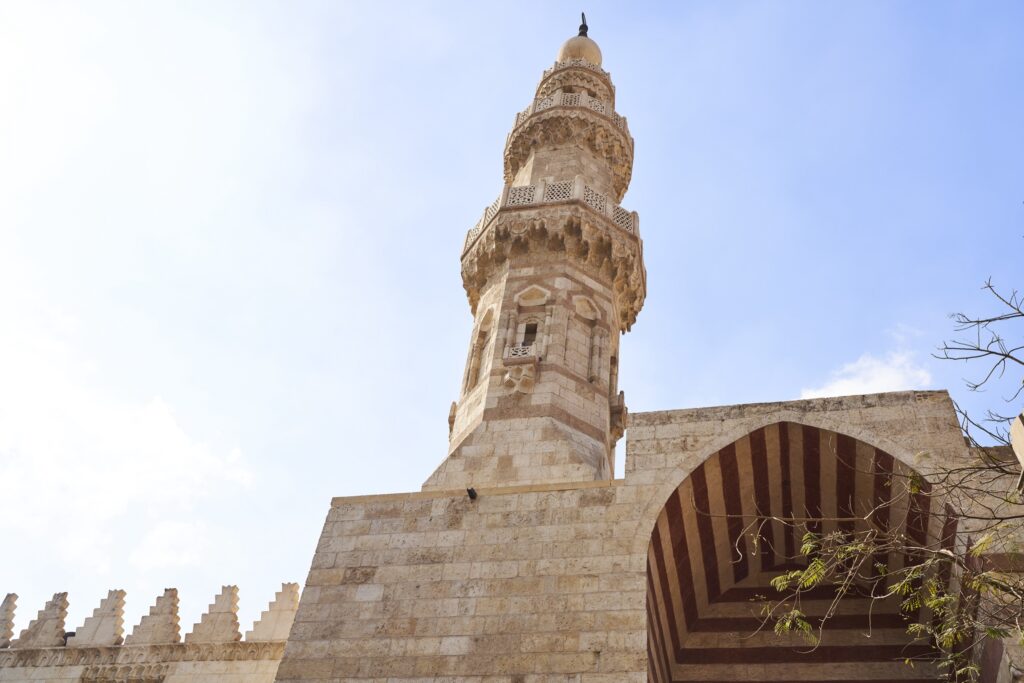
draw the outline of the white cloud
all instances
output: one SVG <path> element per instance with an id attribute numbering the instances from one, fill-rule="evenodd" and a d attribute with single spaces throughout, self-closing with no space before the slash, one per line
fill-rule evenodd
<path id="1" fill-rule="evenodd" d="M 915 354 L 904 351 L 893 351 L 880 358 L 868 353 L 832 372 L 829 381 L 819 387 L 802 389 L 800 398 L 811 398 L 831 396 L 840 396 L 922 388 L 930 385 L 932 381 L 931 373 L 916 360 Z"/>
<path id="2" fill-rule="evenodd" d="M 75 350 L 75 318 L 60 312 L 34 313 L 9 304 L 0 306 L 0 479 L 6 492 L 0 498 L 0 532 L 38 540 L 37 552 L 57 554 L 53 559 L 104 574 L 127 553 L 135 560 L 149 553 L 151 558 L 135 563 L 151 568 L 163 562 L 174 565 L 204 552 L 205 536 L 190 519 L 196 509 L 222 491 L 248 486 L 254 477 L 237 448 L 212 446 L 190 436 L 178 422 L 172 408 L 158 396 L 135 402 L 117 399 L 90 379 L 94 373 L 90 360 Z M 169 541 L 163 553 L 152 553 L 162 541 Z M 134 532 L 125 534 L 120 530 L 130 522 Z M 195 533 L 182 533 L 190 526 Z M 177 557 L 167 555 L 172 547 Z"/>
<path id="3" fill-rule="evenodd" d="M 133 565 L 142 570 L 160 569 L 174 567 L 196 566 L 202 563 L 207 556 L 212 544 L 207 523 L 200 521 L 164 521 L 148 530 L 143 539 L 132 552 L 129 559 Z"/>
<path id="4" fill-rule="evenodd" d="M 144 613 L 161 587 L 173 585 L 182 590 L 182 617 L 208 603 L 210 585 L 236 581 L 249 590 L 299 575 L 238 560 L 239 512 L 264 492 L 259 440 L 240 416 L 259 412 L 260 403 L 239 408 L 229 387 L 235 367 L 225 369 L 223 342 L 239 347 L 233 336 L 243 323 L 255 328 L 237 302 L 273 305 L 276 289 L 249 285 L 254 273 L 284 289 L 314 269 L 305 253 L 330 254 L 307 234 L 305 205 L 287 192 L 307 162 L 304 119 L 323 91 L 311 50 L 294 49 L 303 39 L 288 32 L 271 41 L 267 33 L 282 16 L 275 8 L 253 8 L 242 14 L 211 6 L 91 8 L 11 3 L 0 7 L 0 89 L 13 106 L 0 107 L 0 430 L 0 533 L 7 551 L 0 575 L 0 591 L 20 594 L 16 628 L 23 628 L 54 590 L 70 592 L 69 628 L 83 619 L 109 587 L 129 590 L 128 622 Z M 334 214 L 321 217 L 319 224 L 337 226 Z M 258 599 L 241 607 L 259 613 Z M 288 259 L 305 269 L 288 271 Z M 230 341 L 207 336 L 214 329 Z M 272 357 L 258 366 L 274 368 Z"/>

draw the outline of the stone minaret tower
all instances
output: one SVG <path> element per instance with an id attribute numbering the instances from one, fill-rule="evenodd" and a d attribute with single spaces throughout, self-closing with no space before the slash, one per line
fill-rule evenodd
<path id="1" fill-rule="evenodd" d="M 517 115 L 504 150 L 504 189 L 467 236 L 461 258 L 461 272 L 474 320 L 460 396 L 450 412 L 450 455 L 424 484 L 425 490 L 611 479 L 615 444 L 625 428 L 626 407 L 617 383 L 620 334 L 629 330 L 644 302 L 646 284 L 637 214 L 620 207 L 631 177 L 634 147 L 625 119 L 615 112 L 615 91 L 597 44 L 588 37 L 585 19 L 579 33 L 562 46 L 555 64 L 543 74 L 533 102 Z"/>

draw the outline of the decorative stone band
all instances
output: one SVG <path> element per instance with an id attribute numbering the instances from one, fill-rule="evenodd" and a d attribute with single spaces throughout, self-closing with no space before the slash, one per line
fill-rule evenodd
<path id="1" fill-rule="evenodd" d="M 159 645 L 67 648 L 58 647 L 0 651 L 0 668 L 85 666 L 91 677 L 102 679 L 104 673 L 110 674 L 123 667 L 149 666 L 177 662 L 203 661 L 279 660 L 283 656 L 284 641 L 270 642 L 197 643 L 175 643 Z"/>
<path id="2" fill-rule="evenodd" d="M 468 233 L 464 245 L 463 254 L 467 252 L 479 236 L 488 226 L 503 208 L 512 208 L 571 201 L 582 202 L 598 213 L 604 215 L 623 231 L 632 235 L 639 236 L 639 219 L 637 214 L 613 203 L 609 198 L 585 184 L 580 175 L 574 179 L 552 183 L 541 182 L 535 185 L 507 187 L 495 201 L 485 209 L 480 219 Z"/>
<path id="3" fill-rule="evenodd" d="M 547 96 L 535 99 L 528 107 L 516 115 L 513 130 L 518 127 L 532 115 L 556 107 L 576 107 L 588 109 L 605 116 L 617 127 L 628 135 L 628 126 L 626 118 L 616 114 L 611 103 L 597 98 L 593 98 L 585 93 L 573 93 L 557 92 Z"/>

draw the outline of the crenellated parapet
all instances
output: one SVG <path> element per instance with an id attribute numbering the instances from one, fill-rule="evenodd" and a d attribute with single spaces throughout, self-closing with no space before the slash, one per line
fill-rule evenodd
<path id="1" fill-rule="evenodd" d="M 28 627 L 22 631 L 18 639 L 13 641 L 9 647 L 19 649 L 63 646 L 65 641 L 65 633 L 64 626 L 67 614 L 68 604 L 67 593 L 56 593 L 38 613 L 37 617 L 29 623 Z"/>
<path id="2" fill-rule="evenodd" d="M 126 640 L 127 645 L 145 645 L 171 643 L 179 642 L 180 638 L 177 588 L 167 588 L 157 600 Z"/>
<path id="3" fill-rule="evenodd" d="M 245 641 L 252 642 L 282 641 L 286 640 L 293 624 L 299 603 L 300 591 L 298 583 L 285 583 L 270 604 L 267 610 L 262 612 L 259 620 L 254 624 L 253 629 L 245 633 Z"/>
<path id="4" fill-rule="evenodd" d="M 17 598 L 17 594 L 8 593 L 0 604 L 0 648 L 9 647 L 13 635 L 13 628 L 15 611 Z"/>
<path id="5" fill-rule="evenodd" d="M 94 611 L 92 616 L 86 619 L 84 623 L 67 641 L 68 647 L 106 646 L 120 645 L 123 641 L 123 618 L 126 592 L 122 590 L 110 590 L 108 595 Z"/>
<path id="6" fill-rule="evenodd" d="M 158 682 L 173 674 L 194 675 L 233 673 L 237 680 L 265 683 L 272 682 L 293 622 L 299 599 L 299 584 L 285 583 L 242 641 L 238 619 L 238 587 L 225 586 L 182 642 L 179 629 L 177 589 L 166 589 L 127 638 L 123 638 L 125 594 L 124 590 L 112 590 L 74 633 L 64 633 L 68 604 L 67 593 L 57 593 L 15 641 L 11 642 L 17 596 L 9 593 L 0 604 L 0 681 L 74 680 L 84 682 Z"/>
<path id="7" fill-rule="evenodd" d="M 200 643 L 233 642 L 241 640 L 241 636 L 237 614 L 238 606 L 238 586 L 223 586 L 221 592 L 209 606 L 207 612 L 203 614 L 199 623 L 195 624 L 192 631 L 185 638 L 185 643 Z"/>

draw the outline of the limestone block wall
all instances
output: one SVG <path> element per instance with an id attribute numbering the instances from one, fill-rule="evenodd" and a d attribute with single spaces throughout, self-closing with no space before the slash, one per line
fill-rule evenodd
<path id="1" fill-rule="evenodd" d="M 543 680 L 533 676 L 568 676 L 587 673 L 582 680 L 615 683 L 646 681 L 644 610 L 645 575 L 643 557 L 634 557 L 636 491 L 617 483 L 595 483 L 480 490 L 475 502 L 460 490 L 335 499 L 326 522 L 277 680 L 282 681 L 414 680 L 477 681 L 484 676 L 513 676 L 494 680 Z"/>
<path id="2" fill-rule="evenodd" d="M 68 602 L 66 593 L 57 593 L 18 638 L 6 644 L 0 639 L 0 682 L 72 681 L 80 683 L 269 683 L 274 680 L 298 603 L 299 585 L 285 583 L 243 641 L 239 632 L 237 614 L 238 588 L 226 585 L 182 642 L 179 629 L 177 590 L 167 589 L 126 639 L 123 621 L 125 591 L 113 590 L 75 632 L 64 632 Z M 0 605 L 0 637 L 10 631 L 17 596 L 9 594 Z"/>
<path id="3" fill-rule="evenodd" d="M 781 421 L 844 434 L 877 447 L 919 469 L 968 457 L 948 395 L 944 392 L 901 392 L 875 395 L 634 414 L 628 430 L 625 480 L 480 488 L 474 501 L 461 489 L 335 499 L 328 514 L 277 679 L 290 682 L 384 680 L 391 682 L 441 680 L 451 683 L 565 681 L 613 683 L 648 681 L 648 553 L 655 525 L 668 500 L 695 468 L 720 450 L 755 430 Z M 755 680 L 829 680 L 829 667 L 787 667 L 784 677 Z M 865 680 L 891 680 L 891 669 L 864 667 Z M 771 677 L 781 673 L 762 666 L 754 673 Z"/>

